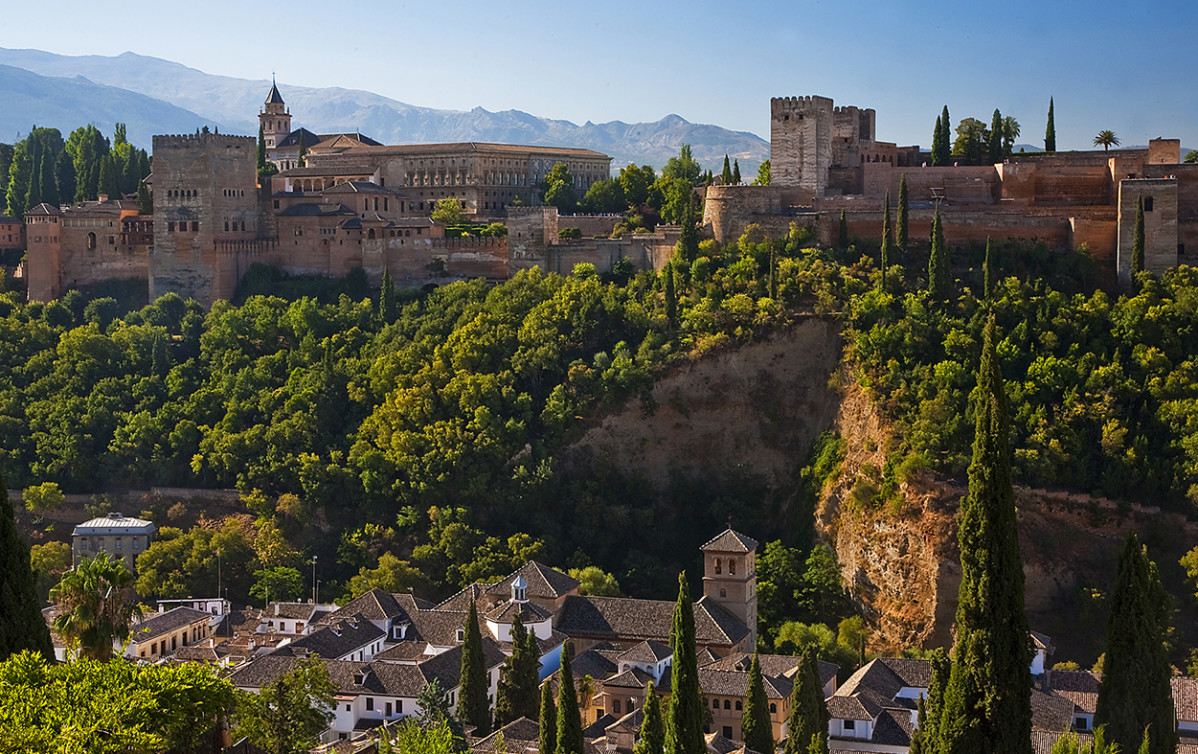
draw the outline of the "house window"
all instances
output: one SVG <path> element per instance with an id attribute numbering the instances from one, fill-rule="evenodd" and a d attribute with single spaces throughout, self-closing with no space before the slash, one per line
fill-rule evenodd
<path id="1" fill-rule="evenodd" d="M 345 706 L 345 710 L 346 712 L 350 712 L 351 710 L 351 706 L 350 704 L 346 704 Z"/>
<path id="2" fill-rule="evenodd" d="M 722 726 L 722 734 L 724 738 L 731 739 L 733 738 L 732 726 Z"/>
<path id="3" fill-rule="evenodd" d="M 727 590 L 721 587 L 720 592 L 720 597 L 722 598 L 726 598 L 727 596 Z"/>
<path id="4" fill-rule="evenodd" d="M 140 548 L 140 539 L 135 536 L 132 540 L 132 547 L 134 551 L 138 551 Z"/>
<path id="5" fill-rule="evenodd" d="M 770 703 L 769 707 L 771 715 L 772 714 L 776 714 L 777 711 L 777 707 L 776 703 Z"/>
<path id="6" fill-rule="evenodd" d="M 1078 717 L 1075 721 L 1075 726 L 1077 730 L 1082 731 L 1087 730 L 1088 723 L 1086 717 Z"/>
<path id="7" fill-rule="evenodd" d="M 735 703 L 735 710 L 738 711 L 743 711 L 743 705 L 742 701 L 738 700 Z"/>
<path id="8" fill-rule="evenodd" d="M 403 714 L 403 701 L 399 699 L 396 703 L 396 712 L 399 714 Z"/>
<path id="9" fill-rule="evenodd" d="M 613 714 L 622 714 L 622 708 L 620 700 L 617 699 L 612 701 L 612 708 Z"/>
<path id="10" fill-rule="evenodd" d="M 456 633 L 456 639 L 459 643 L 464 641 L 464 629 L 458 629 Z"/>
<path id="11" fill-rule="evenodd" d="M 373 711 L 374 707 L 374 699 L 371 697 L 366 697 L 366 710 Z"/>
<path id="12" fill-rule="evenodd" d="M 389 718 L 392 716 L 392 703 L 388 701 L 385 705 L 385 716 Z"/>
<path id="13" fill-rule="evenodd" d="M 123 542 L 121 537 L 117 537 L 115 540 L 115 548 L 118 552 L 122 551 L 123 547 Z"/>
<path id="14" fill-rule="evenodd" d="M 1154 208 L 1154 198 L 1150 196 L 1148 197 L 1144 197 L 1144 212 L 1152 212 Z"/>
<path id="15" fill-rule="evenodd" d="M 719 700 L 717 699 L 713 699 L 712 702 L 712 708 L 715 709 L 719 709 Z"/>
<path id="16" fill-rule="evenodd" d="M 855 720 L 849 719 L 843 720 L 843 728 L 846 730 L 855 730 Z"/>
<path id="17" fill-rule="evenodd" d="M 730 700 L 726 699 L 723 702 L 723 709 L 725 710 L 729 710 L 731 709 L 731 705 Z"/>
<path id="18" fill-rule="evenodd" d="M 736 563 L 735 559 L 729 559 L 728 564 L 728 568 L 729 574 L 735 575 L 736 571 Z"/>
<path id="19" fill-rule="evenodd" d="M 722 574 L 722 562 L 720 558 L 715 558 L 714 563 L 714 574 Z"/>

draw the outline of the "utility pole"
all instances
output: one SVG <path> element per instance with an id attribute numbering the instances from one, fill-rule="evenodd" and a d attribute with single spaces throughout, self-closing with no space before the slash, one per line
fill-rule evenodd
<path id="1" fill-rule="evenodd" d="M 316 604 L 317 592 L 316 569 L 317 555 L 312 555 L 312 574 L 313 596 L 313 603 Z"/>

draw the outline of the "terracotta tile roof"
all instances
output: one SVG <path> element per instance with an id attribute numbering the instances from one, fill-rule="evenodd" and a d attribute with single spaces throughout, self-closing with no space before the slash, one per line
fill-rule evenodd
<path id="1" fill-rule="evenodd" d="M 759 654 L 758 657 L 762 672 L 764 677 L 784 677 L 792 680 L 797 671 L 801 658 L 793 655 Z M 722 658 L 717 657 L 701 666 L 711 669 L 748 671 L 752 657 L 750 653 L 734 653 Z M 821 686 L 825 685 L 835 677 L 839 670 L 838 665 L 818 659 L 817 663 Z"/>
<path id="2" fill-rule="evenodd" d="M 631 669 L 602 680 L 603 687 L 624 688 L 631 688 L 635 689 L 646 688 L 649 682 L 654 682 L 653 676 L 637 668 Z"/>
<path id="3" fill-rule="evenodd" d="M 551 614 L 542 608 L 530 602 L 517 603 L 509 601 L 498 605 L 486 613 L 485 617 L 496 622 L 509 624 L 513 622 L 516 615 L 520 615 L 521 619 L 525 626 L 529 624 L 542 622 L 550 618 Z"/>
<path id="4" fill-rule="evenodd" d="M 327 216 L 356 215 L 356 213 L 341 202 L 334 205 L 312 202 L 307 202 L 293 205 L 278 212 L 277 215 L 283 217 L 306 217 Z"/>
<path id="5" fill-rule="evenodd" d="M 1032 730 L 1067 731 L 1073 726 L 1074 703 L 1068 699 L 1043 692 L 1039 690 L 1033 690 L 1031 695 L 1032 717 Z"/>
<path id="6" fill-rule="evenodd" d="M 526 744 L 531 743 L 535 745 L 539 740 L 539 722 L 522 717 L 511 722 L 484 738 L 478 740 L 470 745 L 470 751 L 480 754 L 512 754 L 524 750 Z M 506 745 L 501 749 L 501 743 Z"/>
<path id="7" fill-rule="evenodd" d="M 604 653 L 593 648 L 578 654 L 572 658 L 572 673 L 579 678 L 588 675 L 597 679 L 604 679 L 618 672 L 619 665 Z"/>
<path id="8" fill-rule="evenodd" d="M 154 532 L 158 529 L 151 521 L 125 516 L 118 513 L 111 513 L 105 516 L 94 518 L 77 525 L 73 530 L 72 536 L 122 535 L 149 534 Z"/>
<path id="9" fill-rule="evenodd" d="M 268 604 L 263 614 L 264 619 L 275 617 L 291 619 L 300 619 L 308 621 L 312 620 L 317 608 L 325 608 L 315 617 L 319 618 L 333 609 L 322 605 L 320 606 L 305 602 L 273 602 Z"/>
<path id="10" fill-rule="evenodd" d="M 640 642 L 619 655 L 619 660 L 632 663 L 656 663 L 672 656 L 672 649 L 665 644 L 653 640 Z"/>
<path id="11" fill-rule="evenodd" d="M 909 712 L 904 710 L 886 709 L 879 714 L 872 733 L 871 744 L 906 747 L 910 746 L 911 733 L 914 729 Z"/>
<path id="12" fill-rule="evenodd" d="M 1174 677 L 1171 681 L 1176 717 L 1180 721 L 1198 722 L 1198 679 L 1187 677 Z"/>
<path id="13" fill-rule="evenodd" d="M 351 617 L 327 623 L 316 631 L 277 648 L 274 653 L 301 656 L 309 654 L 317 654 L 326 659 L 338 659 L 385 637 L 385 632 L 360 614 Z"/>
<path id="14" fill-rule="evenodd" d="M 62 211 L 56 206 L 43 202 L 32 208 L 26 210 L 25 215 L 63 215 Z"/>
<path id="15" fill-rule="evenodd" d="M 1042 688 L 1046 693 L 1067 699 L 1074 704 L 1074 712 L 1094 714 L 1100 682 L 1100 675 L 1092 671 L 1049 670 L 1045 673 Z"/>
<path id="16" fill-rule="evenodd" d="M 527 585 L 527 595 L 531 598 L 555 599 L 571 593 L 578 588 L 579 582 L 567 574 L 538 562 L 530 560 L 508 576 L 487 588 L 487 592 L 506 599 L 511 595 L 511 583 L 518 577 L 523 578 Z"/>
<path id="17" fill-rule="evenodd" d="M 555 626 L 564 633 L 571 636 L 629 641 L 640 640 L 655 640 L 662 643 L 668 642 L 675 602 L 666 601 L 605 597 L 567 596 Z M 705 598 L 694 604 L 696 643 L 700 646 L 731 646 L 745 637 L 749 631 L 741 622 L 712 600 Z"/>
<path id="18" fill-rule="evenodd" d="M 402 641 L 381 651 L 373 657 L 377 661 L 406 662 L 410 664 L 427 658 L 430 654 L 427 650 L 429 646 L 425 641 Z"/>
<path id="19" fill-rule="evenodd" d="M 729 528 L 700 547 L 702 551 L 746 553 L 757 549 L 759 542 Z"/>
<path id="20" fill-rule="evenodd" d="M 339 609 L 325 617 L 324 622 L 331 622 L 356 615 L 360 615 L 368 620 L 381 621 L 399 617 L 408 617 L 408 612 L 398 599 L 403 595 L 396 595 L 379 588 L 374 588 L 347 603 Z"/>
<path id="21" fill-rule="evenodd" d="M 192 624 L 211 620 L 212 616 L 206 612 L 187 607 L 178 607 L 163 613 L 157 614 L 146 620 L 133 625 L 130 630 L 130 640 L 139 643 L 156 639 L 156 638 Z"/>

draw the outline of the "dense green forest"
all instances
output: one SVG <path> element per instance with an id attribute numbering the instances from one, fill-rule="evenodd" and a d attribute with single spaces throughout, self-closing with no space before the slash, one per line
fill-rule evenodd
<path id="1" fill-rule="evenodd" d="M 1088 256 L 1012 244 L 997 250 L 996 291 L 982 301 L 981 249 L 955 249 L 953 298 L 937 302 L 926 290 L 926 248 L 900 254 L 884 281 L 868 248 L 813 249 L 811 229 L 794 227 L 786 238 L 769 240 L 753 229 L 724 248 L 687 234 L 666 271 L 604 276 L 584 264 L 566 278 L 533 270 L 500 285 L 463 281 L 427 293 L 367 292 L 360 276 L 311 289 L 291 299 L 257 294 L 271 279 L 258 269 L 239 303 L 219 302 L 210 312 L 170 294 L 137 310 L 75 292 L 49 304 L 22 304 L 13 293 L 0 298 L 0 466 L 14 488 L 55 480 L 68 492 L 95 493 L 149 485 L 239 487 L 250 515 L 188 528 L 199 512 L 172 509 L 158 545 L 143 557 L 140 591 L 165 597 L 205 590 L 215 579 L 214 550 L 223 551 L 230 594 L 299 592 L 304 563 L 318 556 L 325 597 L 376 585 L 437 595 L 508 572 L 530 556 L 571 569 L 595 565 L 613 574 L 628 594 L 668 596 L 677 570 L 696 567 L 693 549 L 735 513 L 738 526 L 773 545 L 762 558 L 762 614 L 770 637 L 784 620 L 833 622 L 847 613 L 825 587 L 831 553 L 810 546 L 811 507 L 820 482 L 836 464 L 835 441 L 818 445 L 806 476 L 775 490 L 744 473 L 716 470 L 706 479 L 675 478 L 662 493 L 603 457 L 565 464 L 559 454 L 602 412 L 632 399 L 646 413 L 656 410 L 648 389 L 671 365 L 766 335 L 804 315 L 840 316 L 855 372 L 899 431 L 883 475 L 887 481 L 916 464 L 961 477 L 970 443 L 970 396 L 985 310 L 994 307 L 1000 334 L 998 352 L 1012 405 L 1014 469 L 1018 482 L 1074 488 L 1191 511 L 1198 486 L 1198 396 L 1193 379 L 1198 278 L 1187 268 L 1143 282 L 1132 298 L 1094 290 L 1095 264 Z"/>

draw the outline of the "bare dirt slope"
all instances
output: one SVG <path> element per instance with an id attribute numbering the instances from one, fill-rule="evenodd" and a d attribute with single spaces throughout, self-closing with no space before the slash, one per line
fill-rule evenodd
<path id="1" fill-rule="evenodd" d="M 712 469 L 743 470 L 773 486 L 794 484 L 796 471 L 803 466 L 814 440 L 833 422 L 840 396 L 828 384 L 840 360 L 839 323 L 811 316 L 803 319 L 762 342 L 714 354 L 679 367 L 656 383 L 652 395 L 657 407 L 648 414 L 639 399 L 605 417 L 576 443 L 576 450 L 605 454 L 622 467 L 662 488 L 673 474 L 702 477 Z"/>

